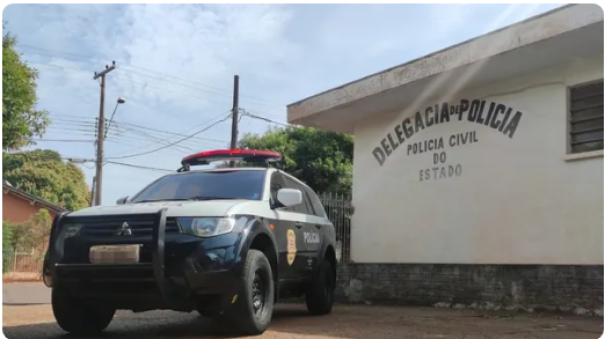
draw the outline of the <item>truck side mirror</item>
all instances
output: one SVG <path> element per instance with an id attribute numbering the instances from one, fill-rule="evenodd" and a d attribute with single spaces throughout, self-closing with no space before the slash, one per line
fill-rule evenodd
<path id="1" fill-rule="evenodd" d="M 302 193 L 299 189 L 281 188 L 277 193 L 277 199 L 279 203 L 286 207 L 294 206 L 302 203 Z"/>
<path id="2" fill-rule="evenodd" d="M 127 203 L 128 201 L 129 196 L 124 196 L 126 197 L 123 197 L 117 200 L 116 203 L 118 205 L 122 205 Z"/>

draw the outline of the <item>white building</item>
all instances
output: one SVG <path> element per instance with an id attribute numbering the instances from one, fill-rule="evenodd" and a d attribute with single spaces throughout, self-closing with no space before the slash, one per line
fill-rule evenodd
<path id="1" fill-rule="evenodd" d="M 354 211 L 351 233 L 351 260 L 357 264 L 392 264 L 533 265 L 544 274 L 539 266 L 552 265 L 567 270 L 574 265 L 574 276 L 583 280 L 587 274 L 595 278 L 602 309 L 603 291 L 603 194 L 603 40 L 603 10 L 597 5 L 570 5 L 490 33 L 314 96 L 288 106 L 288 122 L 355 135 L 353 199 Z"/>

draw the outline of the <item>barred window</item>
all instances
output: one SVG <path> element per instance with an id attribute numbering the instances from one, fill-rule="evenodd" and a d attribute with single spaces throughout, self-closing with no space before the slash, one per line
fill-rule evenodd
<path id="1" fill-rule="evenodd" d="M 603 118 L 604 110 L 604 85 L 603 80 L 597 82 L 593 82 L 576 86 L 570 88 L 569 106 L 570 112 L 570 153 L 579 153 L 598 150 L 603 150 L 604 146 L 603 138 L 604 134 L 603 126 L 604 122 Z"/>

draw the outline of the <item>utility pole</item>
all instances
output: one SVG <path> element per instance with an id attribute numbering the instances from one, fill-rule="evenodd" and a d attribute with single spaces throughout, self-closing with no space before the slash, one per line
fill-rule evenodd
<path id="1" fill-rule="evenodd" d="M 95 205 L 100 205 L 102 201 L 102 194 L 103 148 L 105 120 L 104 115 L 105 86 L 105 79 L 107 74 L 115 69 L 115 61 L 113 61 L 111 66 L 106 65 L 104 70 L 99 73 L 95 72 L 93 79 L 96 80 L 101 77 L 100 107 L 98 127 L 97 140 L 96 168 L 94 194 L 95 198 L 94 201 Z"/>
<path id="2" fill-rule="evenodd" d="M 92 186 L 90 194 L 90 206 L 94 206 L 95 205 L 94 200 L 95 202 L 95 191 L 96 177 L 93 177 Z"/>
<path id="3" fill-rule="evenodd" d="M 232 113 L 232 121 L 231 144 L 231 149 L 237 149 L 238 131 L 239 109 L 239 76 L 235 74 L 234 79 L 233 104 Z M 235 167 L 235 161 L 230 161 L 230 167 Z"/>

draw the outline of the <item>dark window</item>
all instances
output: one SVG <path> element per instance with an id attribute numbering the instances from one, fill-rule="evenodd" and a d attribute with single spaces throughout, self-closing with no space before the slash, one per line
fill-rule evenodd
<path id="1" fill-rule="evenodd" d="M 320 217 L 324 217 L 326 216 L 325 211 L 318 196 L 312 191 L 310 191 L 309 194 L 313 207 L 315 214 L 316 215 Z"/>
<path id="2" fill-rule="evenodd" d="M 302 196 L 302 201 L 303 199 L 301 206 L 302 206 L 301 213 L 307 214 L 310 215 L 314 215 L 314 210 L 306 188 L 305 186 L 297 182 L 293 182 L 296 186 L 301 192 Z"/>
<path id="3" fill-rule="evenodd" d="M 301 186 L 301 190 L 307 207 L 307 213 L 310 215 L 315 215 L 316 213 L 310 197 L 308 189 L 305 187 Z"/>
<path id="4" fill-rule="evenodd" d="M 307 214 L 312 215 L 316 215 L 315 209 L 312 203 L 311 196 L 311 191 L 307 186 L 300 184 L 297 183 L 297 187 L 301 190 L 303 198 L 303 204 L 305 204 Z"/>
<path id="5" fill-rule="evenodd" d="M 282 175 L 278 172 L 274 172 L 271 177 L 270 187 L 271 197 L 271 204 L 273 205 L 277 203 L 277 193 L 281 188 L 285 188 L 286 186 L 283 175 Z"/>
<path id="6" fill-rule="evenodd" d="M 603 117 L 604 111 L 603 98 L 603 81 L 571 87 L 570 92 L 569 104 L 570 110 L 570 149 L 571 153 L 579 153 L 598 150 L 603 150 L 604 146 L 603 137 Z"/>
<path id="7" fill-rule="evenodd" d="M 258 200 L 262 199 L 265 171 L 263 170 L 246 170 L 242 171 L 223 171 L 201 172 L 192 172 L 184 174 L 171 175 L 161 178 L 140 192 L 133 200 L 133 202 L 148 200 L 170 200 L 200 198 L 198 199 L 209 198 L 238 199 Z"/>

